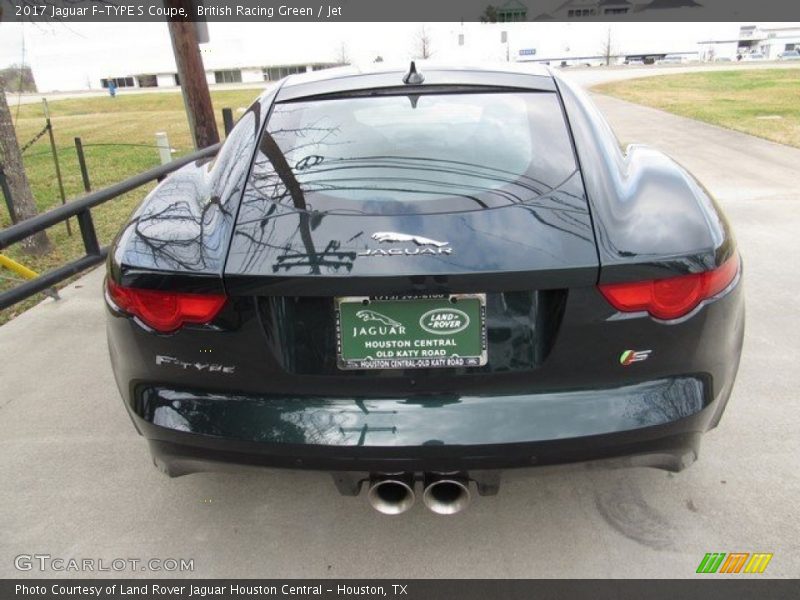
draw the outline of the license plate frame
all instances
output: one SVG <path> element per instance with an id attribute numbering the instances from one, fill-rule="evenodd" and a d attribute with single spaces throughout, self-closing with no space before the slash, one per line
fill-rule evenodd
<path id="1" fill-rule="evenodd" d="M 342 370 L 419 369 L 481 367 L 488 363 L 488 351 L 486 325 L 486 293 L 463 293 L 419 296 L 348 296 L 335 298 L 337 367 Z M 366 314 L 354 316 L 363 310 Z"/>

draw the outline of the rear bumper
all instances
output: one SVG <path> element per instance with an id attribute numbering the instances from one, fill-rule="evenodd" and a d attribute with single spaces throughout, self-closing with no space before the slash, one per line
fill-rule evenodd
<path id="1" fill-rule="evenodd" d="M 251 466 L 366 472 L 493 470 L 605 459 L 631 466 L 650 466 L 676 471 L 688 466 L 696 458 L 702 433 L 715 425 L 731 391 L 727 385 L 712 399 L 708 382 L 702 377 L 687 376 L 662 379 L 609 389 L 508 396 L 429 396 L 406 399 L 283 398 L 194 393 L 150 386 L 136 390 L 130 412 L 136 426 L 147 439 L 157 464 L 170 475 Z"/>

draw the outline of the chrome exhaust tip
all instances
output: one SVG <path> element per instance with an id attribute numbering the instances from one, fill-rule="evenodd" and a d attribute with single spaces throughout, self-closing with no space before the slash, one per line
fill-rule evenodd
<path id="1" fill-rule="evenodd" d="M 471 496 L 466 478 L 448 475 L 434 475 L 425 477 L 425 485 L 422 499 L 427 508 L 436 514 L 449 515 L 459 513 L 469 505 Z"/>
<path id="2" fill-rule="evenodd" d="M 415 493 L 413 487 L 413 475 L 406 476 L 378 476 L 371 480 L 367 495 L 368 500 L 373 508 L 379 512 L 389 515 L 402 514 L 411 508 L 415 502 Z"/>

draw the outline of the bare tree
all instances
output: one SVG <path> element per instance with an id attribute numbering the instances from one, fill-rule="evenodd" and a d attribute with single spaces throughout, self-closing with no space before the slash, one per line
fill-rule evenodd
<path id="1" fill-rule="evenodd" d="M 427 59 L 433 55 L 431 35 L 426 26 L 422 25 L 416 33 L 415 38 L 415 47 L 414 58 Z"/>
<path id="2" fill-rule="evenodd" d="M 481 23 L 497 23 L 497 8 L 492 5 L 487 5 L 481 17 Z"/>
<path id="3" fill-rule="evenodd" d="M 0 83 L 0 165 L 6 177 L 11 195 L 11 201 L 16 219 L 21 221 L 36 216 L 38 212 L 25 170 L 20 149 L 15 131 L 12 116 L 6 98 L 4 86 Z M 30 254 L 41 255 L 48 253 L 52 248 L 46 232 L 42 231 L 25 239 L 22 243 L 23 249 Z"/>
<path id="4" fill-rule="evenodd" d="M 351 62 L 346 42 L 342 41 L 340 45 L 337 50 L 336 60 L 336 64 L 341 65 L 349 65 Z"/>
<path id="5" fill-rule="evenodd" d="M 14 92 L 18 93 L 37 92 L 35 81 L 30 66 L 23 64 L 13 64 L 8 67 L 0 70 L 0 85 L 3 85 L 7 92 Z"/>

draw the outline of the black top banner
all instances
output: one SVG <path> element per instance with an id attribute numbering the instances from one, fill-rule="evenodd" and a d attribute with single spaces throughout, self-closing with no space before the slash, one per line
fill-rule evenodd
<path id="1" fill-rule="evenodd" d="M 435 22 L 538 22 L 557 21 L 584 22 L 601 21 L 606 22 L 645 21 L 650 22 L 701 21 L 800 21 L 800 3 L 795 0 L 606 0 L 298 0 L 0 0 L 0 21 L 61 22 L 144 22 L 170 19 L 196 21 L 263 22 L 407 22 L 412 21 Z"/>

